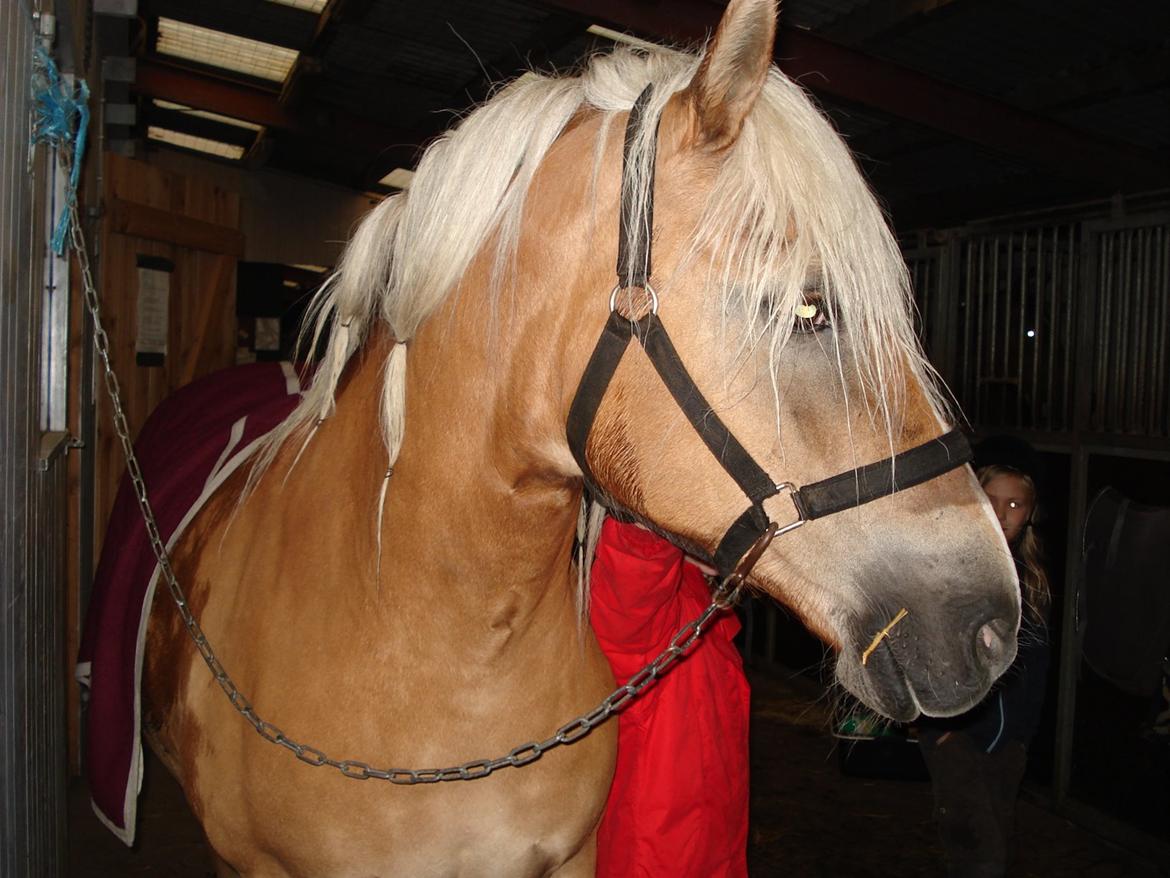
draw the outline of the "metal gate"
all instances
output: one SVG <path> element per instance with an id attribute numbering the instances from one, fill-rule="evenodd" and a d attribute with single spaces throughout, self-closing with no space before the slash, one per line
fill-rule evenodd
<path id="1" fill-rule="evenodd" d="M 984 431 L 1022 431 L 1054 447 L 1072 447 L 1078 435 L 1155 438 L 1170 436 L 1170 215 L 1153 212 L 1137 216 L 1105 220 L 1071 217 L 1051 222 L 962 229 L 934 250 L 907 252 L 920 303 L 930 303 L 923 313 L 928 347 L 971 422 Z M 922 268 L 936 263 L 955 265 L 942 280 Z"/>
<path id="2" fill-rule="evenodd" d="M 1085 230 L 1088 254 L 1084 302 L 1086 347 L 1085 372 L 1091 393 L 1084 403 L 1085 428 L 1094 432 L 1149 437 L 1170 437 L 1170 215 L 1154 214 L 1139 219 L 1113 220 L 1087 224 Z"/>
<path id="3" fill-rule="evenodd" d="M 41 403 L 44 232 L 45 157 L 30 155 L 30 70 L 35 37 L 28 3 L 23 0 L 0 0 L 0 152 L 0 386 L 0 876 L 51 876 L 63 874 L 66 807 L 64 592 L 65 481 L 62 435 L 42 432 Z"/>
<path id="4" fill-rule="evenodd" d="M 1073 353 L 1075 342 L 1075 313 L 1080 230 L 1074 222 L 971 233 L 957 240 L 959 269 L 952 298 L 956 326 L 954 389 L 969 419 L 981 428 L 1063 431 L 1073 427 Z"/>

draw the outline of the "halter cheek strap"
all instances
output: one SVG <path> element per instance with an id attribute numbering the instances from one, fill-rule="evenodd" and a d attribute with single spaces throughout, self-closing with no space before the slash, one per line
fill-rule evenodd
<path id="1" fill-rule="evenodd" d="M 957 429 L 891 457 L 800 488 L 771 478 L 718 417 L 687 371 L 657 314 L 657 298 L 650 286 L 654 156 L 651 152 L 649 190 L 643 211 L 636 211 L 636 193 L 630 167 L 631 155 L 652 90 L 648 85 L 632 107 L 625 134 L 617 282 L 611 301 L 611 311 L 585 369 L 570 408 L 566 428 L 569 445 L 591 491 L 611 510 L 643 523 L 692 554 L 712 562 L 722 577 L 745 576 L 749 570 L 740 561 L 755 560 L 771 538 L 815 519 L 851 508 L 927 481 L 967 462 L 973 457 L 967 440 Z M 732 524 L 711 556 L 706 550 L 663 531 L 613 500 L 599 485 L 587 460 L 586 445 L 597 411 L 618 366 L 632 339 L 636 337 L 671 395 L 716 460 L 743 492 L 751 504 Z M 623 315 L 615 308 L 618 291 L 632 288 L 646 290 L 652 303 L 649 313 L 635 321 Z M 786 524 L 773 525 L 763 507 L 764 500 L 781 493 L 790 494 L 796 517 Z"/>

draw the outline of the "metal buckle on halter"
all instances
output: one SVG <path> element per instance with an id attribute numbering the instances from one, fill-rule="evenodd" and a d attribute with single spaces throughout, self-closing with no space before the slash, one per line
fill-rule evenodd
<path id="1" fill-rule="evenodd" d="M 765 529 L 739 560 L 733 572 L 720 583 L 713 596 L 713 604 L 722 609 L 727 609 L 736 603 L 748 575 L 764 552 L 776 537 L 799 528 L 808 520 L 800 502 L 800 496 L 797 488 L 790 482 L 776 483 L 776 495 L 788 493 L 791 498 L 798 517 L 795 521 L 783 525 L 770 521 Z"/>
<path id="2" fill-rule="evenodd" d="M 781 535 L 797 529 L 807 522 L 807 516 L 800 502 L 799 491 L 796 486 L 789 482 L 776 483 L 776 495 L 787 493 L 791 497 L 797 516 L 796 520 L 785 525 L 779 526 L 775 536 Z"/>
<path id="3" fill-rule="evenodd" d="M 659 302 L 657 294 L 652 285 L 648 281 L 640 288 L 649 296 L 650 302 L 650 313 L 657 316 Z M 632 289 L 628 287 L 623 288 L 620 283 L 614 286 L 609 299 L 609 307 L 611 312 L 617 311 L 617 298 L 619 293 L 624 289 Z"/>
<path id="4" fill-rule="evenodd" d="M 733 572 L 724 579 L 714 591 L 712 605 L 721 609 L 727 609 L 736 604 L 748 575 L 775 537 L 784 531 L 774 521 L 770 523 L 739 560 Z"/>

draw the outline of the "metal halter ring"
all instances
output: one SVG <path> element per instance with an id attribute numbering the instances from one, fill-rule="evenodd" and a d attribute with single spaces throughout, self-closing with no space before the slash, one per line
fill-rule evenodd
<path id="1" fill-rule="evenodd" d="M 659 302 L 657 293 L 648 281 L 642 288 L 650 297 L 650 313 L 657 316 Z M 619 293 L 623 288 L 620 284 L 616 284 L 611 293 L 609 300 L 609 307 L 611 312 L 616 311 L 617 305 L 617 297 Z"/>
<path id="2" fill-rule="evenodd" d="M 794 530 L 805 524 L 807 520 L 806 515 L 798 499 L 798 490 L 795 485 L 789 482 L 783 482 L 776 485 L 777 492 L 777 496 L 785 493 L 789 494 L 793 501 L 794 508 L 798 516 L 796 520 L 785 525 L 780 526 L 775 535 L 778 536 Z"/>

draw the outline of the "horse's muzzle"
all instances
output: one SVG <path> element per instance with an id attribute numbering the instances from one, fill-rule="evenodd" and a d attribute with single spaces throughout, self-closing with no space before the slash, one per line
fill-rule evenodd
<path id="1" fill-rule="evenodd" d="M 851 639 L 838 658 L 837 673 L 841 683 L 868 706 L 893 719 L 907 722 L 922 713 L 932 716 L 953 716 L 975 706 L 987 693 L 997 678 L 1009 667 L 1016 654 L 1016 633 L 1019 622 L 1019 607 L 1006 598 L 1001 601 L 980 600 L 976 605 L 931 607 L 916 614 L 913 604 L 895 625 L 889 623 L 897 614 L 876 610 L 858 621 Z"/>

